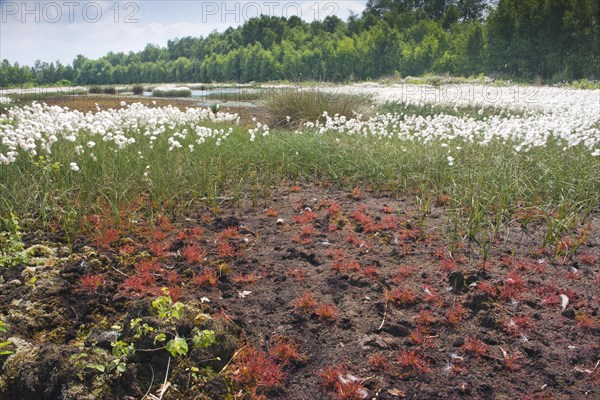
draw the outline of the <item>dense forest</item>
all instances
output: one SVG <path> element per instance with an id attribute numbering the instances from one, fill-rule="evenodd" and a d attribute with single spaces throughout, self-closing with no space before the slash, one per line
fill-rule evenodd
<path id="1" fill-rule="evenodd" d="M 430 73 L 468 76 L 482 73 L 502 78 L 524 80 L 541 79 L 552 82 L 585 78 L 597 80 L 600 76 L 600 3 L 596 0 L 369 0 L 363 15 L 352 15 L 346 22 L 334 16 L 308 23 L 295 16 L 289 18 L 265 16 L 248 20 L 243 25 L 203 37 L 187 37 L 168 41 L 166 48 L 149 44 L 141 52 L 117 53 L 110 52 L 96 61 L 80 55 L 70 65 L 37 61 L 31 68 L 4 60 L 0 66 L 1 86 L 20 85 L 31 82 L 37 84 L 69 83 L 86 84 L 108 84 L 180 82 L 299 80 L 310 79 L 337 81 L 365 80 L 391 75 L 412 76 Z"/>

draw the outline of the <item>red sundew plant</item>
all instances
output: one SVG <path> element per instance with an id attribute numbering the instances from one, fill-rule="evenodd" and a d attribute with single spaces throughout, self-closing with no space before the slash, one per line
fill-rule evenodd
<path id="1" fill-rule="evenodd" d="M 313 236 L 315 234 L 315 230 L 313 226 L 308 225 L 302 227 L 300 233 L 301 237 L 305 238 L 309 238 Z"/>
<path id="2" fill-rule="evenodd" d="M 302 362 L 307 359 L 306 355 L 300 353 L 298 349 L 298 344 L 294 340 L 283 337 L 279 337 L 278 339 L 270 351 L 271 356 L 272 356 L 284 365 L 291 363 L 298 362 Z"/>
<path id="3" fill-rule="evenodd" d="M 363 228 L 364 232 L 368 233 L 370 232 L 374 232 L 376 231 L 376 227 L 374 222 L 371 217 L 370 217 L 364 213 L 358 210 L 356 210 L 352 212 L 351 217 L 353 219 Z"/>
<path id="4" fill-rule="evenodd" d="M 430 287 L 426 285 L 424 286 L 423 287 L 423 300 L 428 303 L 439 307 L 441 306 L 443 302 L 442 300 L 436 292 Z"/>
<path id="5" fill-rule="evenodd" d="M 596 327 L 598 324 L 594 319 L 585 314 L 577 314 L 575 318 L 577 321 L 577 326 L 581 329 L 586 330 L 590 330 Z"/>
<path id="6" fill-rule="evenodd" d="M 464 340 L 465 341 L 462 347 L 465 351 L 472 353 L 478 358 L 482 357 L 487 355 L 489 351 L 489 347 L 482 341 L 476 338 L 470 337 Z"/>
<path id="7" fill-rule="evenodd" d="M 156 295 L 160 295 L 161 291 L 157 284 L 157 278 L 152 273 L 139 271 L 137 273 L 131 276 L 124 281 L 121 286 L 123 292 L 127 293 L 133 297 L 139 297 Z"/>
<path id="8" fill-rule="evenodd" d="M 534 325 L 529 316 L 525 315 L 521 315 L 517 316 L 511 317 L 503 324 L 506 331 L 513 336 L 518 337 L 523 335 L 532 329 Z"/>
<path id="9" fill-rule="evenodd" d="M 233 258 L 235 255 L 235 250 L 233 246 L 227 242 L 222 242 L 217 245 L 217 251 L 219 258 Z"/>
<path id="10" fill-rule="evenodd" d="M 180 300 L 183 293 L 183 290 L 181 286 L 173 285 L 175 286 L 168 287 L 168 293 L 174 303 Z"/>
<path id="11" fill-rule="evenodd" d="M 351 234 L 345 236 L 343 240 L 347 243 L 354 245 L 358 247 L 359 246 L 363 243 L 361 239 L 355 233 L 351 233 Z"/>
<path id="12" fill-rule="evenodd" d="M 344 260 L 335 260 L 332 266 L 332 269 L 339 273 L 352 272 L 356 272 L 360 271 L 361 267 L 359 263 L 356 261 L 350 261 L 348 262 Z"/>
<path id="13" fill-rule="evenodd" d="M 457 268 L 455 261 L 449 258 L 441 259 L 440 266 L 443 272 L 451 272 L 456 270 Z"/>
<path id="14" fill-rule="evenodd" d="M 317 306 L 317 302 L 313 293 L 307 292 L 292 302 L 295 309 L 305 312 L 312 312 L 315 308 Z"/>
<path id="15" fill-rule="evenodd" d="M 164 275 L 164 280 L 170 284 L 177 284 L 177 283 L 181 282 L 181 277 L 177 271 L 173 270 L 168 270 Z"/>
<path id="16" fill-rule="evenodd" d="M 447 323 L 453 326 L 459 325 L 468 314 L 467 310 L 461 305 L 457 305 L 448 310 L 446 314 L 446 319 Z"/>
<path id="17" fill-rule="evenodd" d="M 315 313 L 319 319 L 327 321 L 331 321 L 335 320 L 339 317 L 339 313 L 338 308 L 331 304 L 322 304 L 316 307 Z"/>
<path id="18" fill-rule="evenodd" d="M 300 215 L 296 216 L 294 216 L 294 221 L 297 223 L 302 224 L 309 223 L 316 219 L 318 215 L 310 210 L 306 209 Z"/>
<path id="19" fill-rule="evenodd" d="M 561 304 L 561 299 L 559 295 L 555 293 L 547 293 L 543 295 L 542 294 L 541 304 L 542 304 L 549 307 L 554 307 Z"/>
<path id="20" fill-rule="evenodd" d="M 233 282 L 241 284 L 253 284 L 257 282 L 258 278 L 256 275 L 252 274 L 247 274 L 245 275 L 241 274 L 233 278 Z"/>
<path id="21" fill-rule="evenodd" d="M 152 295 L 158 295 L 161 293 L 161 289 L 157 283 L 157 276 L 162 276 L 162 267 L 154 260 L 142 260 L 136 267 L 135 273 L 124 281 L 121 286 L 123 292 L 130 294 L 133 297 L 140 297 Z"/>
<path id="22" fill-rule="evenodd" d="M 403 289 L 395 288 L 389 291 L 385 290 L 385 296 L 386 300 L 398 305 L 402 306 L 412 304 L 416 302 L 417 298 L 415 294 L 409 289 Z"/>
<path id="23" fill-rule="evenodd" d="M 289 271 L 289 274 L 291 277 L 300 281 L 304 281 L 306 279 L 306 275 L 304 271 L 300 269 L 293 269 Z"/>
<path id="24" fill-rule="evenodd" d="M 234 362 L 233 378 L 236 383 L 244 388 L 252 394 L 256 395 L 256 388 L 274 388 L 282 384 L 284 378 L 284 374 L 281 366 L 274 359 L 263 352 L 251 347 L 246 347 L 239 351 L 238 356 Z"/>
<path id="25" fill-rule="evenodd" d="M 579 258 L 582 263 L 591 266 L 598 265 L 599 261 L 599 257 L 589 252 L 585 252 L 581 254 Z"/>
<path id="26" fill-rule="evenodd" d="M 188 233 L 187 235 L 186 231 L 180 231 L 176 234 L 175 239 L 175 240 L 180 241 L 184 241 L 188 239 Z"/>
<path id="27" fill-rule="evenodd" d="M 386 214 L 393 214 L 394 212 L 394 211 L 393 207 L 386 205 L 384 205 L 380 211 Z"/>
<path id="28" fill-rule="evenodd" d="M 529 261 L 522 259 L 520 259 L 513 262 L 512 267 L 513 270 L 518 271 L 530 272 L 541 273 L 545 271 L 546 267 L 544 263 L 535 262 Z"/>
<path id="29" fill-rule="evenodd" d="M 522 399 L 525 400 L 553 400 L 556 398 L 552 395 L 548 395 L 532 394 L 528 394 Z"/>
<path id="30" fill-rule="evenodd" d="M 517 353 L 510 354 L 502 349 L 501 349 L 503 353 L 503 356 L 501 360 L 502 363 L 505 368 L 510 371 L 514 371 L 519 370 L 521 366 L 519 362 L 521 358 L 521 354 Z"/>
<path id="31" fill-rule="evenodd" d="M 189 244 L 185 245 L 181 251 L 181 255 L 186 262 L 193 264 L 197 264 L 201 263 L 204 259 L 206 255 L 202 248 L 197 244 Z"/>
<path id="32" fill-rule="evenodd" d="M 361 273 L 366 276 L 370 278 L 373 278 L 377 276 L 378 275 L 378 271 L 376 266 L 374 265 L 369 265 L 361 270 Z"/>
<path id="33" fill-rule="evenodd" d="M 331 222 L 328 226 L 327 230 L 329 231 L 327 232 L 334 232 L 339 230 L 340 228 L 339 223 L 336 221 L 331 221 Z"/>
<path id="34" fill-rule="evenodd" d="M 416 351 L 410 351 L 404 350 L 398 358 L 398 362 L 400 366 L 406 369 L 412 369 L 416 371 L 420 372 L 424 374 L 430 372 L 429 363 L 426 359 L 422 358 Z"/>
<path id="35" fill-rule="evenodd" d="M 362 385 L 357 378 L 348 372 L 346 366 L 330 366 L 324 370 L 319 374 L 321 378 L 321 385 L 329 391 L 330 398 L 337 400 L 360 400 L 368 397 L 368 391 Z"/>
<path id="36" fill-rule="evenodd" d="M 341 206 L 337 202 L 333 201 L 331 201 L 327 209 L 327 212 L 330 217 L 335 216 L 339 214 L 341 210 Z"/>
<path id="37" fill-rule="evenodd" d="M 296 235 L 292 237 L 292 241 L 299 244 L 304 245 L 306 246 L 311 244 L 312 242 L 312 240 L 310 236 L 306 237 L 301 235 Z"/>
<path id="38" fill-rule="evenodd" d="M 264 212 L 267 217 L 277 217 L 279 215 L 278 211 L 272 208 L 267 208 Z"/>
<path id="39" fill-rule="evenodd" d="M 380 353 L 376 353 L 369 356 L 367 362 L 370 369 L 374 371 L 386 371 L 390 369 L 391 365 L 388 359 L 384 355 Z"/>
<path id="40" fill-rule="evenodd" d="M 553 254 L 551 249 L 549 247 L 545 246 L 540 246 L 540 247 L 536 249 L 536 255 L 541 256 L 549 256 Z"/>
<path id="41" fill-rule="evenodd" d="M 526 286 L 525 281 L 515 272 L 511 272 L 504 281 L 504 285 L 499 288 L 499 294 L 500 298 L 504 300 L 509 301 L 513 299 L 520 299 L 524 290 Z"/>
<path id="42" fill-rule="evenodd" d="M 169 255 L 169 251 L 170 246 L 168 242 L 152 242 L 147 244 L 147 246 L 150 251 L 154 256 L 159 257 L 165 257 Z"/>
<path id="43" fill-rule="evenodd" d="M 88 291 L 92 292 L 96 292 L 98 288 L 99 288 L 103 281 L 102 276 L 98 274 L 87 274 L 89 275 L 85 275 L 80 278 L 80 283 L 83 288 Z"/>
<path id="44" fill-rule="evenodd" d="M 238 237 L 240 231 L 239 227 L 235 226 L 231 226 L 231 227 L 226 228 L 218 234 L 218 239 L 223 240 L 225 240 Z"/>
<path id="45" fill-rule="evenodd" d="M 354 199 L 359 199 L 362 195 L 362 190 L 358 187 L 356 187 L 352 190 L 351 195 Z"/>
<path id="46" fill-rule="evenodd" d="M 118 229 L 106 228 L 94 234 L 93 239 L 95 246 L 98 248 L 107 250 L 110 249 L 112 244 L 120 240 L 120 233 Z"/>
<path id="47" fill-rule="evenodd" d="M 377 224 L 377 228 L 376 230 L 380 231 L 389 230 L 387 231 L 396 230 L 398 227 L 398 222 L 397 218 L 393 215 L 388 215 L 383 217 L 381 221 Z"/>
<path id="48" fill-rule="evenodd" d="M 208 286 L 213 287 L 218 284 L 218 277 L 216 271 L 209 269 L 204 269 L 201 273 L 196 275 L 192 278 L 191 282 L 199 286 Z"/>
<path id="49" fill-rule="evenodd" d="M 209 224 L 212 222 L 213 218 L 212 214 L 209 212 L 204 212 L 200 217 L 200 221 L 205 224 Z"/>
<path id="50" fill-rule="evenodd" d="M 159 229 L 157 229 L 153 232 L 152 237 L 152 239 L 155 241 L 162 241 L 166 239 L 168 235 L 167 232 L 165 232 Z"/>
<path id="51" fill-rule="evenodd" d="M 451 197 L 449 194 L 443 193 L 445 194 L 441 194 L 436 198 L 435 205 L 437 207 L 446 207 L 450 205 L 451 203 L 452 198 Z"/>
<path id="52" fill-rule="evenodd" d="M 296 193 L 301 191 L 302 190 L 301 186 L 297 185 L 294 185 L 290 187 L 289 191 L 292 193 Z"/>
<path id="53" fill-rule="evenodd" d="M 464 373 L 467 371 L 465 367 L 455 360 L 454 362 L 448 362 L 446 366 L 444 368 L 444 372 L 448 373 L 452 375 L 459 375 Z"/>
<path id="54" fill-rule="evenodd" d="M 174 228 L 172 224 L 167 217 L 163 215 L 159 215 L 157 219 L 157 224 L 159 228 L 159 229 L 165 232 L 169 232 L 173 230 Z"/>
<path id="55" fill-rule="evenodd" d="M 331 248 L 326 251 L 326 255 L 328 258 L 339 259 L 344 259 L 346 256 L 346 251 L 345 251 L 341 249 L 335 249 Z"/>
<path id="56" fill-rule="evenodd" d="M 370 241 L 361 241 L 361 243 L 357 246 L 361 254 L 366 254 L 372 251 L 373 247 L 373 243 Z"/>
<path id="57" fill-rule="evenodd" d="M 187 236 L 190 239 L 195 240 L 199 240 L 204 236 L 205 232 L 205 230 L 201 227 L 197 226 L 186 230 Z"/>
<path id="58" fill-rule="evenodd" d="M 138 272 L 155 274 L 159 274 L 162 270 L 161 266 L 156 260 L 152 259 L 144 259 L 138 264 L 135 267 Z"/>
<path id="59" fill-rule="evenodd" d="M 582 275 L 579 271 L 575 271 L 571 270 L 565 274 L 565 278 L 567 279 L 574 280 L 581 280 L 582 276 Z"/>
<path id="60" fill-rule="evenodd" d="M 429 331 L 426 327 L 420 326 L 409 332 L 408 339 L 413 345 L 418 346 L 430 347 L 432 344 L 427 342 L 432 338 Z"/>
<path id="61" fill-rule="evenodd" d="M 435 323 L 435 317 L 431 311 L 427 310 L 421 310 L 418 315 L 414 317 L 414 321 L 417 325 L 422 326 L 427 326 L 431 325 Z"/>
<path id="62" fill-rule="evenodd" d="M 513 260 L 513 255 L 511 255 L 505 254 L 507 255 L 503 255 L 500 259 L 500 264 L 505 267 L 509 268 L 512 266 Z"/>
<path id="63" fill-rule="evenodd" d="M 496 287 L 492 284 L 488 282 L 484 281 L 480 282 L 478 282 L 475 291 L 478 293 L 484 294 L 491 298 L 496 298 L 498 294 L 498 291 Z"/>
<path id="64" fill-rule="evenodd" d="M 421 237 L 422 235 L 422 230 L 418 227 L 413 227 L 411 228 L 405 228 L 400 230 L 399 234 L 399 238 L 403 241 L 415 241 Z"/>
<path id="65" fill-rule="evenodd" d="M 447 249 L 440 247 L 434 251 L 434 256 L 440 260 L 443 260 L 449 257 L 449 253 Z"/>
<path id="66" fill-rule="evenodd" d="M 412 266 L 402 266 L 398 268 L 397 273 L 392 279 L 393 282 L 398 283 L 403 283 L 406 279 L 412 275 L 416 267 Z"/>
<path id="67" fill-rule="evenodd" d="M 558 255 L 565 255 L 569 253 L 574 247 L 575 245 L 570 237 L 566 236 L 561 239 L 561 240 L 557 242 L 556 247 L 555 254 Z"/>
<path id="68" fill-rule="evenodd" d="M 126 255 L 132 255 L 136 253 L 138 249 L 138 248 L 136 245 L 132 244 L 128 243 L 130 244 L 126 244 L 119 249 L 119 252 Z"/>

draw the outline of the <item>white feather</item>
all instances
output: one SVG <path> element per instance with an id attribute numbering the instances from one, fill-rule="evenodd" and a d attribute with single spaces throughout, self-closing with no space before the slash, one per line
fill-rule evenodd
<path id="1" fill-rule="evenodd" d="M 560 294 L 561 300 L 562 311 L 564 311 L 568 305 L 569 303 L 569 298 L 564 294 Z"/>

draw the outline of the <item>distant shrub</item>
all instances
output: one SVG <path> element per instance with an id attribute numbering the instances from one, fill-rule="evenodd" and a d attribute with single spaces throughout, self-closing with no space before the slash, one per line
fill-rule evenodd
<path id="1" fill-rule="evenodd" d="M 242 90 L 234 92 L 217 92 L 208 94 L 207 97 L 209 99 L 223 100 L 234 101 L 248 101 L 257 100 L 262 97 L 262 91 L 258 90 L 247 90 L 243 91 Z"/>
<path id="2" fill-rule="evenodd" d="M 188 87 L 166 86 L 161 86 L 153 89 L 152 94 L 155 97 L 190 97 L 192 93 Z"/>
<path id="3" fill-rule="evenodd" d="M 103 92 L 104 94 L 115 95 L 117 92 L 115 87 L 105 87 L 103 90 Z"/>
<path id="4" fill-rule="evenodd" d="M 306 122 L 324 121 L 324 111 L 332 118 L 336 114 L 350 118 L 354 117 L 354 113 L 362 113 L 366 110 L 367 104 L 366 99 L 360 96 L 326 92 L 312 88 L 288 88 L 274 91 L 265 96 L 266 100 L 263 101 L 269 117 L 269 125 L 276 126 L 299 126 Z"/>
<path id="5" fill-rule="evenodd" d="M 73 86 L 73 82 L 69 80 L 63 79 L 55 83 L 55 86 L 61 87 L 68 86 Z"/>
<path id="6" fill-rule="evenodd" d="M 144 89 L 145 88 L 141 85 L 134 85 L 133 88 L 133 94 L 136 95 L 143 95 Z"/>
<path id="7" fill-rule="evenodd" d="M 101 94 L 102 92 L 102 88 L 97 86 L 91 86 L 88 91 L 89 94 Z"/>

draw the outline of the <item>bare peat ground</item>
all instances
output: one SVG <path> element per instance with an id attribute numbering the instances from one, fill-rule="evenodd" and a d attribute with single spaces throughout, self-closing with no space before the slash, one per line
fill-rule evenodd
<path id="1" fill-rule="evenodd" d="M 254 107 L 240 106 L 237 102 L 226 100 L 207 100 L 196 98 L 185 98 L 177 99 L 124 95 L 92 95 L 49 96 L 39 101 L 52 106 L 66 107 L 71 110 L 77 110 L 84 113 L 91 112 L 95 113 L 99 108 L 103 110 L 114 109 L 119 109 L 124 107 L 123 102 L 126 104 L 141 103 L 148 107 L 161 107 L 172 106 L 178 108 L 183 111 L 187 108 L 206 108 L 208 104 L 219 104 L 221 112 L 230 113 L 237 113 L 240 117 L 241 124 L 252 128 L 256 125 L 251 119 L 256 118 L 260 121 L 264 121 L 264 110 L 260 107 Z M 258 101 L 248 101 L 247 103 L 256 103 L 258 106 Z"/>
<path id="2" fill-rule="evenodd" d="M 128 358 L 124 373 L 79 366 L 70 358 L 85 351 L 92 358 L 109 360 L 112 342 L 134 343 L 136 349 L 157 348 L 151 334 L 137 339 L 129 322 L 137 317 L 150 325 L 166 329 L 150 303 L 168 286 L 170 296 L 186 305 L 186 317 L 175 323 L 178 335 L 189 337 L 194 326 L 216 331 L 216 342 L 207 349 L 195 349 L 169 363 L 168 387 L 162 399 L 266 398 L 271 399 L 600 399 L 600 328 L 599 321 L 600 253 L 600 221 L 597 215 L 565 236 L 556 248 L 541 248 L 546 228 L 533 214 L 528 223 L 516 221 L 494 241 L 488 261 L 483 264 L 478 245 L 459 240 L 452 256 L 448 250 L 452 227 L 448 226 L 446 199 L 441 199 L 420 222 L 419 208 L 408 199 L 377 196 L 366 192 L 342 192 L 325 185 L 303 185 L 274 190 L 267 200 L 215 206 L 197 205 L 182 213 L 161 215 L 152 226 L 144 218 L 140 203 L 123 210 L 119 222 L 101 214 L 85 217 L 90 227 L 75 242 L 72 255 L 59 229 L 30 230 L 22 237 L 28 246 L 41 244 L 30 264 L 0 271 L 0 317 L 8 325 L 12 354 L 0 356 L 0 399 L 141 399 L 148 391 L 158 397 L 170 355 L 166 350 L 138 351 Z M 212 366 L 213 372 L 194 378 L 190 367 Z"/>

